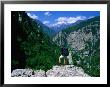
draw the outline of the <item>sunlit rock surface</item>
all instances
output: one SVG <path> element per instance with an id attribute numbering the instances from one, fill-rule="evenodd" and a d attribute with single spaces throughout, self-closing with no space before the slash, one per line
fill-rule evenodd
<path id="1" fill-rule="evenodd" d="M 13 70 L 11 76 L 14 77 L 77 77 L 75 76 L 80 77 L 89 77 L 91 76 L 87 75 L 81 67 L 77 67 L 73 65 L 66 65 L 62 66 L 64 65 L 59 66 L 55 65 L 57 66 L 52 66 L 54 67 L 46 72 L 42 70 L 35 70 L 35 71 L 31 69 L 17 69 Z"/>

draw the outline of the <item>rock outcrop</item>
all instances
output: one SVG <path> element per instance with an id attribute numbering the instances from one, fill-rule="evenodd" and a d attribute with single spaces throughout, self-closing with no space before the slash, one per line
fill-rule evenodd
<path id="1" fill-rule="evenodd" d="M 64 65 L 60 66 L 56 66 L 58 65 L 54 66 L 52 66 L 54 67 L 46 72 L 43 70 L 35 70 L 35 71 L 31 69 L 17 69 L 13 70 L 11 76 L 14 77 L 91 77 L 89 75 L 85 73 L 83 69 L 81 67 L 77 67 L 73 65 L 68 65 L 62 66 Z"/>

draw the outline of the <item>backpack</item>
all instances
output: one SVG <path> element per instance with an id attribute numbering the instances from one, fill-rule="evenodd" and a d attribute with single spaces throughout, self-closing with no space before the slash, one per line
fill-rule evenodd
<path id="1" fill-rule="evenodd" d="M 61 51 L 63 56 L 68 56 L 69 54 L 69 52 L 67 48 L 62 48 Z"/>

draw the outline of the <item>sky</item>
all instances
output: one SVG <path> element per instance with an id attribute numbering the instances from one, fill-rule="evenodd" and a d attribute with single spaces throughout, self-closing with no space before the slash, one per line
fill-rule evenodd
<path id="1" fill-rule="evenodd" d="M 26 11 L 27 15 L 33 19 L 38 20 L 42 21 L 41 22 L 49 27 L 53 27 L 58 26 L 64 24 L 70 24 L 74 23 L 79 20 L 84 20 L 92 18 L 96 16 L 100 16 L 100 12 L 98 11 L 27 11 L 27 13 Z"/>

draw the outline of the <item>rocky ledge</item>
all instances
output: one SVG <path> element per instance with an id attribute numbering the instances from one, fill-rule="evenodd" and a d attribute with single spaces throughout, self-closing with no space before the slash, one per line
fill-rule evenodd
<path id="1" fill-rule="evenodd" d="M 54 67 L 46 72 L 43 70 L 39 70 L 25 69 L 16 69 L 12 71 L 11 76 L 14 77 L 77 77 L 75 76 L 80 77 L 89 77 L 91 76 L 87 75 L 81 67 L 77 67 L 73 65 L 68 65 L 62 66 L 64 65 L 60 66 L 56 66 L 58 65 L 54 66 L 52 66 Z"/>

